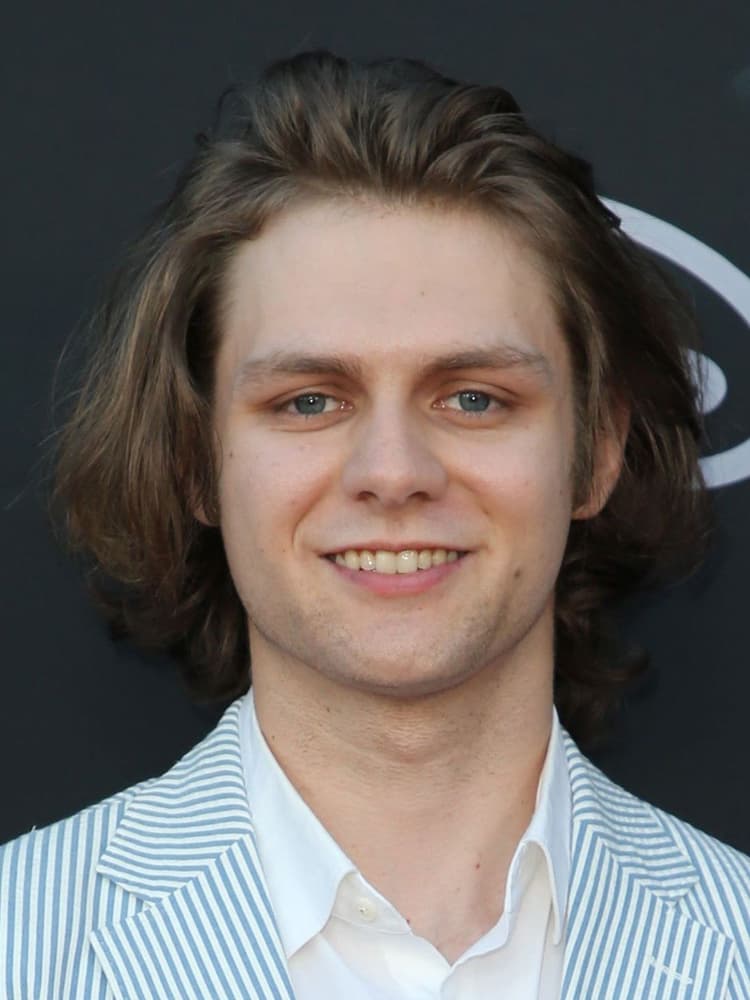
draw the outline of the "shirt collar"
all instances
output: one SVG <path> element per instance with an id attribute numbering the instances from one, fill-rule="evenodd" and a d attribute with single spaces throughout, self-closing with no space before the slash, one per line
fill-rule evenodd
<path id="1" fill-rule="evenodd" d="M 272 754 L 258 724 L 251 690 L 244 698 L 240 712 L 240 728 L 244 774 L 255 827 L 258 851 L 287 959 L 291 958 L 304 944 L 320 932 L 330 918 L 342 880 L 351 873 L 361 878 L 356 868 L 301 797 Z M 550 886 L 554 918 L 553 932 L 555 945 L 562 939 L 570 868 L 570 833 L 571 813 L 569 777 L 557 714 L 554 709 L 550 740 L 537 791 L 535 811 L 511 861 L 506 887 L 505 910 L 511 919 L 517 909 L 527 881 L 529 847 L 534 844 L 542 851 Z"/>
<path id="2" fill-rule="evenodd" d="M 251 690 L 244 698 L 240 713 L 243 765 L 259 855 L 287 959 L 320 931 L 329 919 L 341 881 L 350 872 L 356 871 L 355 867 L 324 827 L 291 783 L 271 752 L 258 724 Z"/>
<path id="3" fill-rule="evenodd" d="M 536 845 L 542 853 L 549 881 L 553 911 L 553 942 L 557 945 L 562 940 L 567 903 L 570 868 L 572 808 L 569 774 L 562 736 L 562 730 L 556 710 L 553 709 L 552 727 L 546 756 L 538 785 L 535 809 L 526 831 L 522 837 L 512 859 L 506 884 L 505 910 L 511 915 L 517 910 L 525 883 L 523 875 L 524 861 L 530 845 Z"/>

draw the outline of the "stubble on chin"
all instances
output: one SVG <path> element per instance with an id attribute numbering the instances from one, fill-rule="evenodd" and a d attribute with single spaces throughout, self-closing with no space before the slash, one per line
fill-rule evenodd
<path id="1" fill-rule="evenodd" d="M 285 672 L 302 673 L 363 692 L 390 698 L 415 699 L 438 694 L 456 687 L 486 669 L 500 668 L 504 657 L 525 631 L 522 623 L 511 623 L 509 614 L 479 606 L 456 622 L 445 622 L 441 630 L 416 630 L 409 621 L 359 628 L 333 617 L 330 611 L 318 606 L 298 614 L 264 614 L 260 608 L 250 618 L 251 652 L 255 648 L 272 671 L 274 662 Z"/>

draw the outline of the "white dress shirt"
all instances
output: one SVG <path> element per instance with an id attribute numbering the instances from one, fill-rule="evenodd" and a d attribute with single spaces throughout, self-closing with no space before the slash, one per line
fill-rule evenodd
<path id="1" fill-rule="evenodd" d="M 270 750 L 258 725 L 251 691 L 241 707 L 241 726 L 243 765 L 260 856 L 297 1000 L 488 1000 L 495 997 L 522 1000 L 557 1000 L 560 994 L 570 859 L 570 784 L 557 715 L 553 714 L 550 742 L 539 783 L 534 815 L 514 854 L 507 877 L 503 912 L 498 922 L 451 965 L 432 944 L 412 931 L 404 917 L 363 877 L 293 787 Z"/>

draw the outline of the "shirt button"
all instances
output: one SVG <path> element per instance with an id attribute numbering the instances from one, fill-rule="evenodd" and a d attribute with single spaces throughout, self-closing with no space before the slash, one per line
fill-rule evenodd
<path id="1" fill-rule="evenodd" d="M 363 921 L 370 923 L 376 919 L 377 915 L 377 906 L 372 900 L 367 897 L 359 897 L 356 902 L 356 908 L 357 912 Z"/>

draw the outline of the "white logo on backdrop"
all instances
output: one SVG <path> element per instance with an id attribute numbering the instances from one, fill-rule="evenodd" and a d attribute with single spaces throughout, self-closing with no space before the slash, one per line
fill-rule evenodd
<path id="1" fill-rule="evenodd" d="M 633 239 L 683 268 L 714 291 L 750 326 L 750 278 L 719 253 L 675 226 L 645 212 L 610 199 L 601 199 L 622 219 L 622 229 Z M 704 457 L 701 461 L 702 470 L 709 486 L 717 487 L 731 484 L 750 477 L 750 437 L 743 442 L 721 453 Z M 720 405 L 727 393 L 727 381 L 720 367 L 711 359 L 702 355 L 693 357 L 694 364 L 700 375 L 704 391 L 704 412 L 709 413 Z"/>

